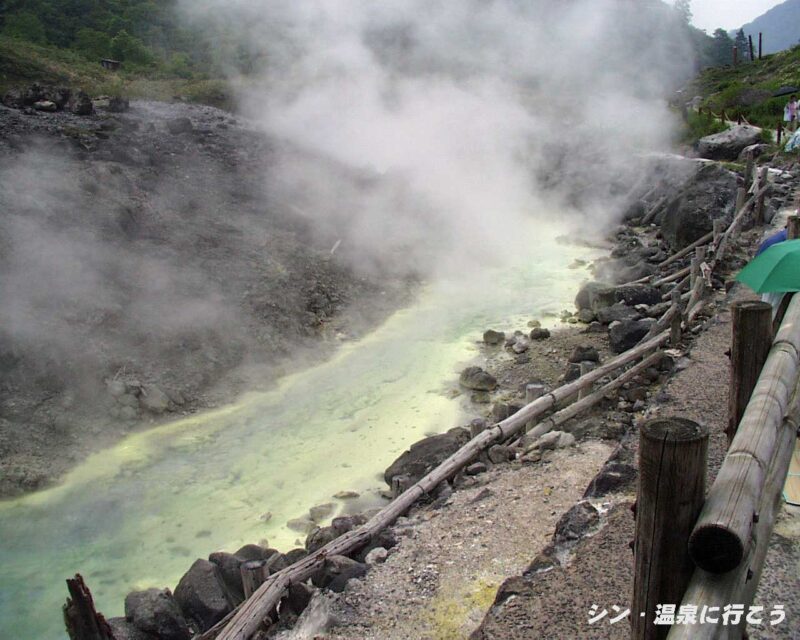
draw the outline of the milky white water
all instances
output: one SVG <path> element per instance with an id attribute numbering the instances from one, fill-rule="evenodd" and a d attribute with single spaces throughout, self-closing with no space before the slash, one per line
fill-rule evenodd
<path id="1" fill-rule="evenodd" d="M 273 392 L 249 394 L 232 406 L 183 419 L 128 438 L 112 449 L 93 455 L 66 477 L 60 486 L 0 505 L 0 638 L 28 640 L 64 639 L 60 608 L 66 596 L 65 578 L 82 572 L 101 611 L 109 617 L 122 615 L 124 597 L 130 590 L 155 586 L 173 588 L 194 559 L 221 549 L 233 551 L 243 544 L 268 539 L 270 545 L 288 552 L 302 536 L 284 527 L 287 520 L 305 515 L 312 505 L 333 501 L 339 509 L 360 510 L 381 504 L 376 492 L 383 487 L 382 472 L 408 445 L 430 433 L 445 431 L 468 418 L 465 398 L 451 398 L 459 370 L 477 355 L 477 342 L 484 328 L 523 329 L 528 320 L 569 307 L 585 271 L 566 268 L 577 257 L 587 257 L 586 250 L 558 246 L 553 239 L 562 230 L 537 228 L 531 252 L 516 263 L 461 283 L 430 284 L 412 307 L 398 312 L 364 340 L 343 346 L 332 359 L 303 372 L 286 377 Z M 336 501 L 331 496 L 342 489 L 361 492 L 360 501 Z M 266 523 L 259 517 L 268 511 L 273 517 Z"/>

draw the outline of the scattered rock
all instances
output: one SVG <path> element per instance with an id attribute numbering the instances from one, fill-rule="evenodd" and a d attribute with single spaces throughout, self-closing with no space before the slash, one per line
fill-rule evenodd
<path id="1" fill-rule="evenodd" d="M 171 134 L 176 135 L 183 133 L 191 132 L 193 129 L 193 125 L 191 121 L 188 117 L 179 117 L 171 119 L 166 122 L 167 129 Z"/>
<path id="2" fill-rule="evenodd" d="M 312 583 L 319 588 L 326 588 L 334 592 L 339 592 L 343 591 L 346 584 L 350 579 L 364 576 L 367 571 L 367 565 L 343 556 L 335 555 L 327 558 L 322 569 L 318 570 L 312 577 Z"/>
<path id="3" fill-rule="evenodd" d="M 530 333 L 530 339 L 534 341 L 541 341 L 550 338 L 550 332 L 547 328 L 535 327 Z"/>
<path id="4" fill-rule="evenodd" d="M 595 312 L 599 309 L 613 305 L 616 301 L 614 291 L 614 287 L 604 283 L 598 282 L 589 282 L 580 289 L 575 299 L 575 305 L 578 310 L 583 309 L 588 309 Z"/>
<path id="5" fill-rule="evenodd" d="M 586 535 L 600 520 L 598 511 L 590 502 L 582 501 L 575 505 L 567 512 L 562 516 L 556 526 L 553 538 L 555 544 L 557 545 L 565 542 L 577 540 Z"/>
<path id="6" fill-rule="evenodd" d="M 188 640 L 193 636 L 187 623 L 170 591 L 152 588 L 144 591 L 136 591 L 129 594 L 125 599 L 125 618 L 140 630 L 154 635 L 163 640 Z"/>
<path id="7" fill-rule="evenodd" d="M 225 552 L 215 552 L 209 555 L 208 560 L 219 568 L 222 579 L 231 600 L 237 604 L 244 600 L 242 581 L 240 570 L 243 559 L 233 554 Z"/>
<path id="8" fill-rule="evenodd" d="M 94 114 L 94 107 L 91 98 L 84 91 L 79 91 L 72 103 L 71 110 L 75 114 L 81 116 L 88 116 Z"/>
<path id="9" fill-rule="evenodd" d="M 159 414 L 163 413 L 169 408 L 169 397 L 159 387 L 152 385 L 144 386 L 138 401 L 144 409 L 152 413 Z"/>
<path id="10" fill-rule="evenodd" d="M 289 588 L 286 601 L 293 612 L 297 615 L 301 615 L 309 604 L 315 592 L 313 588 L 304 583 L 293 583 Z"/>
<path id="11" fill-rule="evenodd" d="M 308 534 L 316 525 L 310 518 L 304 516 L 299 518 L 293 519 L 288 521 L 286 526 L 290 529 L 304 534 Z"/>
<path id="12" fill-rule="evenodd" d="M 512 459 L 513 455 L 509 447 L 501 444 L 496 444 L 489 448 L 487 455 L 490 461 L 494 464 L 500 464 L 505 463 Z"/>
<path id="13" fill-rule="evenodd" d="M 174 598 L 184 615 L 195 622 L 202 631 L 206 631 L 219 621 L 232 610 L 232 605 L 228 597 L 219 568 L 215 564 L 199 558 L 181 579 L 174 592 Z"/>
<path id="14" fill-rule="evenodd" d="M 341 535 L 335 530 L 333 526 L 321 527 L 323 528 L 318 527 L 312 530 L 308 535 L 305 543 L 305 547 L 308 553 L 313 553 L 323 547 Z"/>
<path id="15" fill-rule="evenodd" d="M 319 505 L 312 507 L 309 511 L 310 517 L 314 522 L 318 522 L 326 518 L 332 514 L 335 508 L 335 505 L 331 503 L 327 503 Z"/>
<path id="16" fill-rule="evenodd" d="M 386 560 L 388 556 L 388 552 L 385 548 L 381 547 L 376 547 L 367 554 L 365 558 L 365 564 L 368 566 L 373 566 L 378 564 L 382 564 Z"/>
<path id="17" fill-rule="evenodd" d="M 697 148 L 698 153 L 701 157 L 714 160 L 736 160 L 745 147 L 760 143 L 762 129 L 748 125 L 734 125 L 729 130 L 702 138 L 698 141 Z"/>
<path id="18" fill-rule="evenodd" d="M 584 361 L 588 361 L 598 363 L 600 362 L 600 358 L 598 350 L 594 346 L 588 345 L 579 346 L 581 345 L 575 347 L 569 357 L 568 362 L 573 363 L 579 363 Z"/>
<path id="19" fill-rule="evenodd" d="M 478 366 L 471 366 L 462 371 L 459 381 L 461 385 L 468 389 L 479 391 L 493 391 L 498 385 L 496 378 Z"/>
<path id="20" fill-rule="evenodd" d="M 607 325 L 613 322 L 620 322 L 640 319 L 641 315 L 636 309 L 623 303 L 617 303 L 611 306 L 599 309 L 596 314 L 599 321 L 603 324 Z"/>
<path id="21" fill-rule="evenodd" d="M 139 629 L 134 625 L 123 617 L 115 617 L 107 620 L 107 621 L 113 632 L 115 640 L 157 640 L 157 638 Z"/>
<path id="22" fill-rule="evenodd" d="M 591 482 L 584 493 L 584 498 L 598 498 L 619 490 L 624 488 L 628 488 L 633 483 L 637 476 L 637 471 L 632 465 L 614 462 L 604 464 L 604 466 Z"/>
<path id="23" fill-rule="evenodd" d="M 464 429 L 455 429 L 446 433 L 428 437 L 412 445 L 410 449 L 402 454 L 385 472 L 384 477 L 387 484 L 391 486 L 393 477 L 406 474 L 414 483 L 421 478 L 428 472 L 458 450 L 464 444 L 469 441 L 469 432 Z"/>
<path id="24" fill-rule="evenodd" d="M 521 354 L 527 351 L 530 347 L 530 343 L 528 339 L 524 336 L 517 336 L 517 337 L 514 343 L 511 347 L 512 351 L 517 354 Z"/>
<path id="25" fill-rule="evenodd" d="M 504 343 L 506 337 L 504 332 L 499 332 L 491 329 L 486 331 L 483 335 L 483 340 L 485 344 L 493 346 L 499 345 Z"/>
<path id="26" fill-rule="evenodd" d="M 48 100 L 43 100 L 35 102 L 33 106 L 35 110 L 45 112 L 56 112 L 58 109 L 57 105 L 52 101 Z"/>
<path id="27" fill-rule="evenodd" d="M 581 322 L 587 324 L 591 323 L 595 319 L 596 315 L 591 309 L 583 308 L 578 311 L 576 315 L 577 319 Z"/>
<path id="28" fill-rule="evenodd" d="M 616 353 L 621 353 L 635 346 L 640 340 L 646 336 L 652 325 L 652 320 L 623 321 L 611 326 L 609 333 L 609 340 L 611 350 Z"/>
<path id="29" fill-rule="evenodd" d="M 345 500 L 356 499 L 360 497 L 359 493 L 355 491 L 341 491 L 336 493 L 333 497 L 340 500 Z"/>
<path id="30" fill-rule="evenodd" d="M 639 284 L 635 285 L 622 285 L 614 288 L 614 295 L 616 302 L 620 302 L 630 306 L 634 306 L 640 304 L 652 305 L 661 303 L 661 293 L 658 288 L 644 284 Z"/>

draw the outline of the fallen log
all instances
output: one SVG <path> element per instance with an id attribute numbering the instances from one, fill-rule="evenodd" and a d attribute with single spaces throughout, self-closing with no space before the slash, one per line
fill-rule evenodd
<path id="1" fill-rule="evenodd" d="M 529 422 L 608 374 L 667 342 L 670 333 L 664 333 L 624 353 L 579 379 L 556 389 L 527 405 L 513 415 L 482 432 L 389 504 L 365 524 L 337 538 L 312 555 L 270 576 L 231 616 L 197 638 L 197 640 L 248 640 L 258 630 L 266 616 L 274 609 L 289 585 L 309 579 L 323 564 L 328 556 L 345 555 L 367 544 L 373 536 L 391 524 L 420 498 L 434 490 L 439 483 L 451 477 L 490 445 L 507 439 L 523 428 Z"/>
<path id="2" fill-rule="evenodd" d="M 753 524 L 758 517 L 758 506 L 763 493 L 765 474 L 774 456 L 791 395 L 797 385 L 800 359 L 800 297 L 794 295 L 731 445 L 691 536 L 689 546 L 690 553 L 697 566 L 714 574 L 730 571 L 741 564 L 750 541 Z"/>
<path id="3" fill-rule="evenodd" d="M 674 254 L 657 265 L 660 270 L 692 252 L 697 247 L 707 244 L 713 240 L 714 235 L 713 231 L 706 234 L 688 246 Z"/>

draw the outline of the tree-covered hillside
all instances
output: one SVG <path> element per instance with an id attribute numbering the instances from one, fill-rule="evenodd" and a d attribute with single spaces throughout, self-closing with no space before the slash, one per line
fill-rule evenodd
<path id="1" fill-rule="evenodd" d="M 194 34 L 179 25 L 173 0 L 0 0 L 0 10 L 2 34 L 39 45 L 49 45 L 74 51 L 89 59 L 112 58 L 134 67 L 155 67 L 179 76 L 186 76 L 199 69 L 208 69 L 208 47 Z"/>

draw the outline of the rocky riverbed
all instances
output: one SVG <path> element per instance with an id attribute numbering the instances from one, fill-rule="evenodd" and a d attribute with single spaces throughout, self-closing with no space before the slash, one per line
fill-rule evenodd
<path id="1" fill-rule="evenodd" d="M 633 519 L 631 513 L 637 483 L 637 428 L 644 419 L 677 414 L 708 425 L 712 433 L 709 450 L 709 485 L 724 458 L 730 316 L 727 310 L 733 300 L 753 295 L 728 281 L 762 240 L 762 228 L 745 232 L 714 280 L 715 290 L 706 301 L 698 323 L 668 355 L 589 412 L 567 422 L 545 437 L 492 447 L 351 557 L 331 557 L 309 584 L 293 587 L 281 605 L 276 624 L 261 637 L 358 639 L 455 638 L 623 638 L 629 635 L 628 621 L 589 623 L 591 608 L 625 610 L 631 586 Z M 474 419 L 468 424 L 420 441 L 388 467 L 383 477 L 389 487 L 406 487 L 463 445 L 475 431 L 515 413 L 524 403 L 526 386 L 533 384 L 549 389 L 579 376 L 581 364 L 595 366 L 640 341 L 663 312 L 662 289 L 620 283 L 655 272 L 656 265 L 709 230 L 714 217 L 730 218 L 732 210 L 708 207 L 705 218 L 695 215 L 695 230 L 680 236 L 688 224 L 640 226 L 641 216 L 611 234 L 610 257 L 588 266 L 602 282 L 588 283 L 576 297 L 576 310 L 564 310 L 558 330 L 542 329 L 541 318 L 532 318 L 525 327 L 492 327 L 475 337 L 481 346 L 480 359 L 462 372 L 457 384 L 473 405 Z M 184 627 L 207 628 L 240 601 L 238 567 L 246 560 L 259 558 L 279 569 L 365 521 L 372 513 L 328 520 L 311 510 L 305 546 L 286 553 L 251 545 L 231 554 L 216 553 L 195 563 L 175 590 L 176 614 Z M 800 586 L 795 568 L 800 558 L 799 511 L 784 505 L 756 601 L 762 605 L 785 604 L 788 622 L 777 628 L 751 628 L 751 638 L 795 638 L 799 620 L 793 595 Z M 727 184 L 729 191 L 710 196 L 727 202 L 740 179 L 729 172 L 701 164 L 688 171 L 664 211 L 665 218 L 680 210 L 679 200 L 694 202 L 700 193 L 714 193 L 716 187 L 699 188 L 710 175 L 715 185 Z M 784 167 L 775 172 L 772 212 L 785 214 L 798 189 L 798 168 Z M 112 621 L 116 630 L 133 635 L 148 628 L 138 615 L 140 598 L 173 601 L 169 592 L 150 592 L 149 596 L 130 596 L 125 618 Z M 217 599 L 187 601 L 187 593 L 203 594 L 211 587 Z"/>

